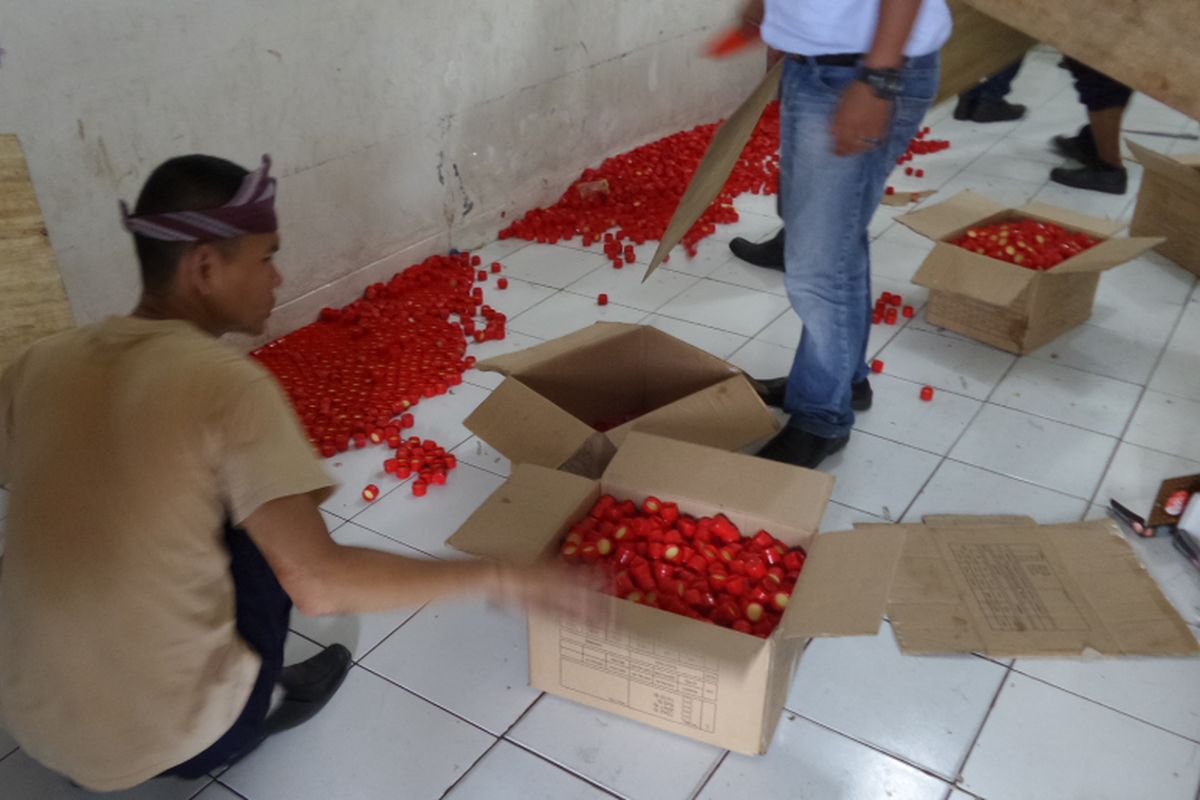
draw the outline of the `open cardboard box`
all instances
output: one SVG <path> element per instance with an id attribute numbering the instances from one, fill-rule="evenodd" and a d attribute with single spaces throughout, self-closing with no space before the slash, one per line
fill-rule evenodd
<path id="1" fill-rule="evenodd" d="M 566 617 L 531 610 L 529 617 L 531 683 L 535 688 L 699 741 L 748 754 L 767 752 L 799 658 L 810 636 L 877 635 L 886 608 L 907 652 L 961 653 L 979 651 L 995 655 L 1112 654 L 1188 654 L 1198 652 L 1196 640 L 1110 522 L 1038 527 L 1025 518 L 937 518 L 931 526 L 880 525 L 816 535 L 834 482 L 830 475 L 633 431 L 597 481 L 530 464 L 517 465 L 511 476 L 447 542 L 456 549 L 502 562 L 520 564 L 555 558 L 563 536 L 604 493 L 639 503 L 649 495 L 678 502 L 681 512 L 699 516 L 722 512 L 744 531 L 767 530 L 789 545 L 806 547 L 809 558 L 776 632 L 764 639 L 605 595 L 599 597 L 609 613 L 607 624 L 595 628 Z"/>
<path id="2" fill-rule="evenodd" d="M 499 372 L 507 378 L 464 422 L 465 426 L 514 463 L 529 463 L 591 477 L 599 476 L 623 440 L 634 428 L 677 439 L 734 451 L 774 435 L 779 425 L 745 375 L 726 362 L 650 326 L 615 323 L 598 323 L 558 339 L 476 364 L 479 369 Z"/>
<path id="3" fill-rule="evenodd" d="M 1142 180 L 1130 229 L 1131 235 L 1146 235 L 1165 236 L 1167 240 L 1154 249 L 1189 271 L 1200 276 L 1200 154 L 1168 156 L 1156 152 L 1131 141 L 1126 143 L 1144 168 Z"/>
<path id="4" fill-rule="evenodd" d="M 929 322 L 1013 353 L 1030 353 L 1091 316 L 1100 273 L 1126 262 L 1163 241 L 1161 237 L 1113 238 L 1125 226 L 1123 222 L 1086 216 L 1046 204 L 1031 203 L 1021 208 L 1012 209 L 971 191 L 965 191 L 946 201 L 897 218 L 901 223 L 938 243 L 913 277 L 914 283 L 931 289 L 926 314 Z M 971 228 L 1014 218 L 1026 218 L 1049 222 L 1102 239 L 1101 243 L 1045 271 L 1035 271 L 969 251 L 949 243 Z"/>

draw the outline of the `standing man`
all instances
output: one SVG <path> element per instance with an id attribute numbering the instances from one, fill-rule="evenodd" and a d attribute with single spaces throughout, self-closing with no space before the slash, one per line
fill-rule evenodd
<path id="1" fill-rule="evenodd" d="M 1124 114 L 1133 94 L 1132 88 L 1072 58 L 1063 58 L 1063 66 L 1071 72 L 1079 99 L 1087 110 L 1088 122 L 1075 137 L 1055 136 L 1051 141 L 1056 152 L 1081 163 L 1079 167 L 1056 167 L 1050 173 L 1050 180 L 1070 187 L 1119 195 L 1126 193 L 1128 177 L 1121 153 L 1120 135 Z"/>
<path id="2" fill-rule="evenodd" d="M 761 22 L 762 37 L 768 45 L 787 54 L 782 81 L 780 202 L 786 235 L 785 254 L 787 297 L 805 325 L 790 374 L 770 387 L 791 417 L 786 427 L 758 453 L 763 457 L 812 468 L 846 445 L 854 419 L 854 405 L 865 409 L 870 403 L 866 349 L 871 320 L 871 300 L 868 225 L 882 197 L 888 175 L 914 135 L 936 93 L 939 79 L 939 50 L 951 33 L 952 22 L 945 0 L 764 0 L 751 0 L 743 13 L 747 22 Z"/>
<path id="3" fill-rule="evenodd" d="M 6 549 L 0 580 L 0 720 L 30 757 L 99 792 L 127 788 L 163 773 L 196 778 L 241 758 L 271 734 L 306 721 L 329 700 L 350 668 L 350 653 L 337 644 L 299 665 L 282 668 L 291 602 L 310 615 L 356 613 L 412 605 L 445 593 L 486 592 L 508 600 L 552 602 L 559 591 L 575 591 L 551 572 L 511 569 L 473 561 L 424 561 L 333 542 L 317 507 L 333 486 L 272 375 L 218 338 L 227 332 L 261 334 L 281 279 L 273 258 L 280 245 L 268 159 L 253 173 L 223 159 L 196 155 L 171 159 L 152 172 L 125 226 L 134 236 L 144 292 L 135 311 L 37 342 L 0 376 L 0 482 L 11 490 Z"/>

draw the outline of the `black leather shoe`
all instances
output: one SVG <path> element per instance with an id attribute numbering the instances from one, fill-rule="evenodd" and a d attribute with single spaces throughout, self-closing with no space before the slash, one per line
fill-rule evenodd
<path id="1" fill-rule="evenodd" d="M 1056 183 L 1076 188 L 1119 195 L 1125 194 L 1127 189 L 1127 170 L 1122 167 L 1112 167 L 1107 165 L 1090 164 L 1077 168 L 1058 167 L 1052 170 L 1049 178 Z"/>
<path id="2" fill-rule="evenodd" d="M 729 245 L 732 252 L 740 259 L 755 266 L 784 271 L 784 253 L 785 237 L 783 228 L 772 239 L 759 243 L 753 243 L 741 237 L 734 238 Z"/>
<path id="3" fill-rule="evenodd" d="M 267 718 L 264 724 L 267 735 L 277 733 L 297 726 L 315 716 L 333 696 L 341 685 L 352 666 L 351 653 L 341 644 L 334 644 L 307 660 L 284 668 L 279 682 L 285 693 L 283 701 Z"/>
<path id="4" fill-rule="evenodd" d="M 1010 103 L 1002 99 L 981 98 L 976 102 L 969 119 L 974 122 L 979 123 L 1006 122 L 1021 119 L 1025 114 L 1027 106 Z"/>
<path id="5" fill-rule="evenodd" d="M 959 96 L 953 114 L 953 119 L 960 121 L 966 121 L 971 119 L 975 104 L 973 100 L 964 94 Z"/>
<path id="6" fill-rule="evenodd" d="M 786 392 L 787 376 L 779 378 L 756 381 L 761 388 L 759 393 L 766 405 L 782 408 Z M 873 400 L 873 391 L 867 378 L 852 384 L 852 408 L 856 411 L 866 411 L 871 408 Z"/>
<path id="7" fill-rule="evenodd" d="M 1051 141 L 1054 150 L 1061 156 L 1086 164 L 1099 163 L 1099 158 L 1092 135 L 1090 125 L 1084 125 L 1075 136 L 1056 135 Z"/>
<path id="8" fill-rule="evenodd" d="M 843 449 L 848 442 L 849 436 L 833 438 L 821 437 L 797 428 L 785 427 L 756 454 L 760 457 L 811 469 L 815 469 L 829 456 Z"/>

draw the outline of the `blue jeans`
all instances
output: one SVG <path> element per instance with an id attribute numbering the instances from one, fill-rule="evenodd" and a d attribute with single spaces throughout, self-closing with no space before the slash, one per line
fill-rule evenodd
<path id="1" fill-rule="evenodd" d="M 785 247 L 786 287 L 791 305 L 803 322 L 803 331 L 788 380 L 784 408 L 792 415 L 788 426 L 829 438 L 848 435 L 855 419 L 851 405 L 851 384 L 867 378 L 866 349 L 872 314 L 868 225 L 882 197 L 887 177 L 920 125 L 939 85 L 939 56 L 935 53 L 910 59 L 902 71 L 903 89 L 895 101 L 892 121 L 881 144 L 865 153 L 843 157 L 834 155 L 830 128 L 842 93 L 855 78 L 856 67 L 821 65 L 788 58 L 782 80 L 780 201 L 787 234 Z"/>

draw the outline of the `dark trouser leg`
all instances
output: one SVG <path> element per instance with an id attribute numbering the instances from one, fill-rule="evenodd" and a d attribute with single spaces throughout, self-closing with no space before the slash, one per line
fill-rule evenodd
<path id="1" fill-rule="evenodd" d="M 271 696 L 283 669 L 283 654 L 292 604 L 263 555 L 244 530 L 227 523 L 225 533 L 236 597 L 236 621 L 238 633 L 262 658 L 262 666 L 246 706 L 231 728 L 208 749 L 163 774 L 187 778 L 198 777 L 235 761 L 252 750 L 266 737 L 264 722 L 270 707 Z"/>
<path id="2" fill-rule="evenodd" d="M 1011 86 L 1023 63 L 1023 59 L 1019 59 L 993 75 L 972 89 L 963 93 L 962 97 L 967 98 L 970 103 L 983 98 L 998 100 L 1004 99 L 1011 90 Z"/>

